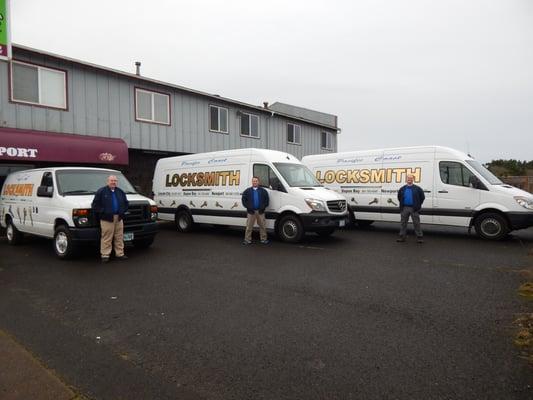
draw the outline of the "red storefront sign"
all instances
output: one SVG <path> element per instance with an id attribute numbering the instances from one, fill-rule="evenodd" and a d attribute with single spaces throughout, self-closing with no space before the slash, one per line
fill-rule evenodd
<path id="1" fill-rule="evenodd" d="M 128 165 L 128 148 L 123 139 L 105 138 L 90 136 L 5 128 L 0 128 L 0 160 L 5 161 L 49 162 Z"/>

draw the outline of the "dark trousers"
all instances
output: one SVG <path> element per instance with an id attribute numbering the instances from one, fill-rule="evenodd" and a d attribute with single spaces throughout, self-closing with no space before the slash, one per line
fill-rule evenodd
<path id="1" fill-rule="evenodd" d="M 414 226 L 416 236 L 421 238 L 423 235 L 420 224 L 420 219 L 419 212 L 414 210 L 413 207 L 404 206 L 401 212 L 401 223 L 400 236 L 405 238 L 407 231 L 407 227 L 410 216 Z"/>

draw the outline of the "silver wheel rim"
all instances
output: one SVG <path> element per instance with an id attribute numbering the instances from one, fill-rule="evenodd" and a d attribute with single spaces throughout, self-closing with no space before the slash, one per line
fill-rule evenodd
<path id="1" fill-rule="evenodd" d="M 12 241 L 14 236 L 14 230 L 12 224 L 8 224 L 6 231 L 6 234 L 8 241 Z"/>
<path id="2" fill-rule="evenodd" d="M 294 221 L 290 220 L 286 222 L 285 222 L 282 229 L 283 233 L 287 238 L 292 239 L 296 237 L 298 233 L 298 227 L 297 225 Z"/>
<path id="3" fill-rule="evenodd" d="M 481 223 L 481 230 L 485 236 L 493 237 L 497 236 L 501 233 L 502 229 L 501 223 L 496 219 L 494 218 L 485 218 Z"/>
<path id="4" fill-rule="evenodd" d="M 183 216 L 180 216 L 178 222 L 180 229 L 184 230 L 188 228 L 188 224 L 187 217 L 185 215 L 181 215 Z"/>
<path id="5" fill-rule="evenodd" d="M 55 242 L 55 246 L 57 251 L 59 254 L 63 254 L 67 251 L 68 245 L 68 240 L 67 235 L 63 232 L 59 232 L 56 236 Z"/>

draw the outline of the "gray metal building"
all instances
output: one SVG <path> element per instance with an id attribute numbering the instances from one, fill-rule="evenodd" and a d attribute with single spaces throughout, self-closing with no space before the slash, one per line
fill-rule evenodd
<path id="1" fill-rule="evenodd" d="M 298 157 L 337 150 L 337 136 L 339 132 L 336 116 L 281 103 L 257 106 L 211 94 L 100 66 L 20 45 L 13 45 L 13 58 L 10 62 L 0 61 L 0 177 L 13 169 L 54 164 L 108 164 L 124 170 L 133 182 L 141 186 L 144 192 L 149 191 L 154 164 L 158 158 L 171 155 L 250 147 L 275 149 L 288 152 Z M 41 147 L 35 151 L 14 149 L 26 149 L 29 142 Z M 96 153 L 92 159 L 85 149 L 93 147 Z M 124 153 L 126 148 L 126 155 L 119 156 L 115 153 Z M 82 135 L 86 141 L 78 140 Z"/>

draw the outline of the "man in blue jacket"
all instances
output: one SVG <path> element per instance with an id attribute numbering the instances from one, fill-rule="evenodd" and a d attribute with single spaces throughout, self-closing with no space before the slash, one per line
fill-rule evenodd
<path id="1" fill-rule="evenodd" d="M 397 242 L 405 242 L 409 217 L 411 217 L 417 238 L 418 243 L 423 243 L 423 234 L 420 225 L 420 217 L 419 212 L 425 199 L 424 191 L 418 186 L 413 183 L 414 179 L 414 175 L 407 175 L 406 180 L 407 184 L 401 187 L 398 192 L 398 199 L 400 204 L 401 222 L 400 236 L 397 240 Z"/>
<path id="2" fill-rule="evenodd" d="M 128 208 L 129 204 L 125 193 L 117 186 L 118 180 L 116 176 L 110 175 L 107 179 L 107 185 L 99 189 L 96 193 L 92 203 L 92 208 L 95 214 L 100 219 L 101 235 L 101 243 L 100 248 L 102 262 L 106 264 L 109 260 L 112 248 L 114 248 L 116 258 L 120 260 L 124 260 L 128 258 L 124 253 L 124 246 L 123 233 L 124 229 L 123 218 Z"/>
<path id="3" fill-rule="evenodd" d="M 259 177 L 252 177 L 252 187 L 247 188 L 243 193 L 242 198 L 242 203 L 247 211 L 247 221 L 245 234 L 245 238 L 243 242 L 244 245 L 248 245 L 252 243 L 252 232 L 256 220 L 260 230 L 260 240 L 262 244 L 268 244 L 269 242 L 267 238 L 265 218 L 265 210 L 269 204 L 269 197 L 268 193 L 264 188 L 259 186 Z"/>

